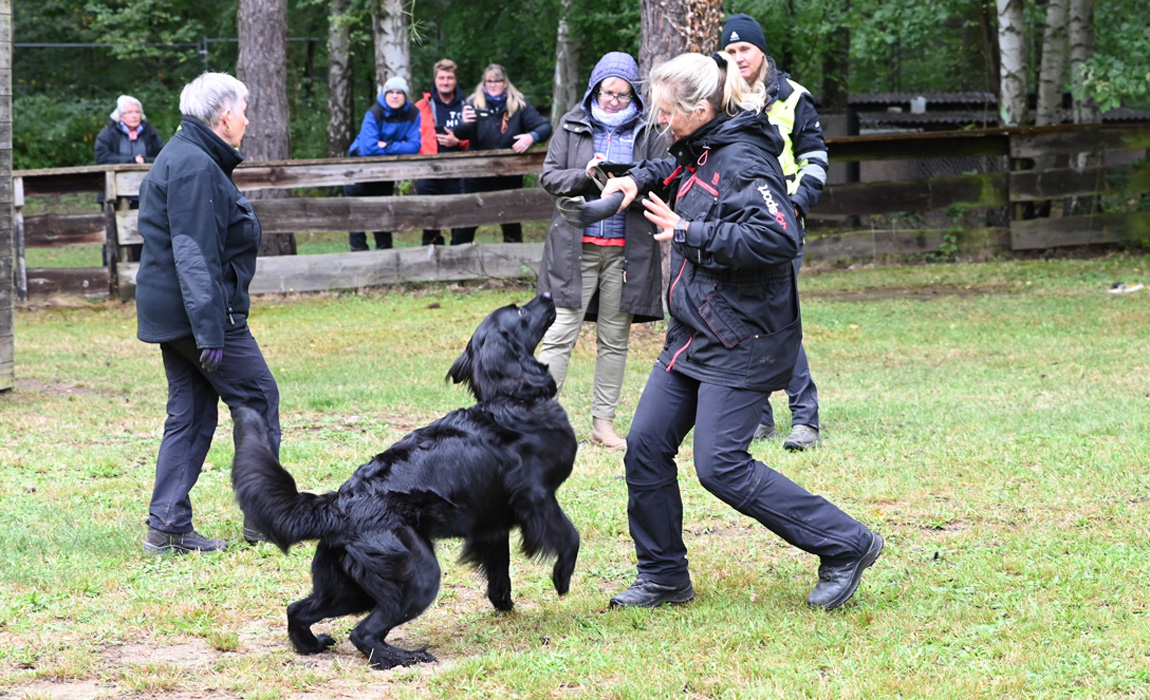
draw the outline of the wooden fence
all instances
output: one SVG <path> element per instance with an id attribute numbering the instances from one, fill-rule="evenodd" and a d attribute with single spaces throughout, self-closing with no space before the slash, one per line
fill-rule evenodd
<path id="1" fill-rule="evenodd" d="M 829 184 L 812 213 L 806 251 L 807 260 L 853 260 L 951 251 L 969 255 L 1105 243 L 1133 243 L 1150 239 L 1150 216 L 1144 194 L 1150 190 L 1150 169 L 1144 157 L 1150 146 L 1150 124 L 1116 127 L 1092 125 L 886 135 L 827 139 L 831 163 L 994 158 L 1010 164 L 1010 169 L 936 177 Z M 27 270 L 25 283 L 17 279 L 18 292 L 66 291 L 133 296 L 136 264 L 125 262 L 124 247 L 141 241 L 128 199 L 136 195 L 148 166 L 99 166 L 14 173 L 18 259 L 16 274 L 23 272 L 23 247 L 112 241 L 106 267 L 69 270 Z M 379 285 L 403 281 L 442 281 L 531 275 L 538 268 L 541 243 L 418 247 L 379 251 L 260 258 L 253 292 L 309 291 Z M 550 217 L 554 200 L 538 187 L 520 190 L 466 195 L 340 198 L 316 197 L 252 201 L 266 234 L 356 230 L 411 230 L 544 220 Z M 241 166 L 234 171 L 237 184 L 243 190 L 327 187 L 362 181 L 539 173 L 545 152 L 537 149 L 521 155 L 508 151 L 380 158 L 286 161 Z M 26 194 L 67 191 L 104 191 L 105 212 L 67 217 L 49 213 L 24 218 L 21 211 Z M 1008 209 L 1011 217 L 1001 225 L 900 229 L 889 224 L 890 216 L 973 209 Z M 1030 219 L 1021 216 L 1024 203 L 1071 197 L 1107 201 L 1106 209 L 1079 215 Z M 1088 154 L 1088 167 L 1069 167 L 1082 154 Z M 852 229 L 841 224 L 854 217 L 864 224 Z M 1051 163 L 1036 169 L 1035 162 Z"/>

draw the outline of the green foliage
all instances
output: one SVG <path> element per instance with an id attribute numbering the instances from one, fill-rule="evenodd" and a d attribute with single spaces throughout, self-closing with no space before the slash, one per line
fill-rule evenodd
<path id="1" fill-rule="evenodd" d="M 109 107 L 91 100 L 61 101 L 47 93 L 15 97 L 13 101 L 13 167 L 18 170 L 60 167 L 62 163 L 74 165 L 93 163 L 95 138 L 107 121 L 107 116 L 114 104 Z"/>
<path id="2" fill-rule="evenodd" d="M 1085 62 L 1082 84 L 1076 87 L 1076 94 L 1089 94 L 1103 111 L 1122 106 L 1150 106 L 1150 31 L 1145 22 L 1135 20 L 1141 13 L 1130 6 L 1128 0 L 1118 0 L 1099 4 L 1096 17 L 1096 54 Z"/>

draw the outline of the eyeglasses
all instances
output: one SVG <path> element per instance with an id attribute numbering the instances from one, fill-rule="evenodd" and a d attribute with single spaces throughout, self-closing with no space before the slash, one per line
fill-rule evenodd
<path id="1" fill-rule="evenodd" d="M 484 82 L 486 84 L 501 84 L 507 81 L 504 79 L 485 79 Z"/>
<path id="2" fill-rule="evenodd" d="M 623 104 L 629 104 L 633 99 L 633 95 L 629 94 L 617 94 L 601 90 L 597 93 L 599 97 L 604 100 L 616 100 Z"/>
<path id="3" fill-rule="evenodd" d="M 389 95 L 402 95 L 406 96 L 406 93 L 402 90 L 394 89 L 396 90 L 389 90 L 384 94 Z"/>

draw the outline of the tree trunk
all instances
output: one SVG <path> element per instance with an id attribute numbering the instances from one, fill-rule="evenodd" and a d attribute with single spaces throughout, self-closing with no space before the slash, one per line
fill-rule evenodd
<path id="1" fill-rule="evenodd" d="M 576 106 L 581 95 L 579 80 L 579 66 L 581 54 L 581 43 L 571 37 L 568 22 L 571 10 L 571 0 L 561 0 L 561 13 L 557 32 L 553 98 L 550 118 L 552 126 L 557 128 L 563 115 Z"/>
<path id="2" fill-rule="evenodd" d="M 1084 92 L 1083 84 L 1087 76 L 1084 73 L 1084 62 L 1093 55 L 1094 45 L 1094 0 L 1070 0 L 1069 17 L 1070 74 L 1075 90 L 1073 117 L 1075 123 L 1100 123 L 1101 117 L 1097 103 Z"/>
<path id="3" fill-rule="evenodd" d="M 1048 0 L 1039 77 L 1035 124 L 1041 126 L 1062 123 L 1062 98 L 1065 81 L 1068 48 L 1066 0 Z"/>
<path id="4" fill-rule="evenodd" d="M 350 51 L 349 28 L 346 15 L 349 0 L 331 0 L 328 35 L 329 58 L 328 63 L 328 105 L 329 117 L 327 129 L 327 157 L 345 157 L 355 134 L 355 127 L 352 85 L 353 77 L 350 65 Z"/>
<path id="5" fill-rule="evenodd" d="M 1003 126 L 1017 126 L 1027 123 L 1027 90 L 1026 49 L 1024 27 L 1023 5 L 1022 0 L 996 0 L 999 21 L 998 30 L 1001 63 L 1000 68 L 999 104 L 1000 120 Z"/>
<path id="6" fill-rule="evenodd" d="M 403 0 L 378 0 L 372 15 L 374 41 L 377 91 L 382 89 L 383 85 L 390 77 L 401 76 L 411 85 L 410 54 L 410 38 L 409 33 L 410 17 Z"/>
<path id="7" fill-rule="evenodd" d="M 682 53 L 693 52 L 708 54 L 716 51 L 721 28 L 722 0 L 641 0 L 641 37 L 639 55 L 640 74 L 645 78 L 653 67 Z"/>
<path id="8" fill-rule="evenodd" d="M 246 162 L 286 160 L 291 156 L 286 73 L 287 0 L 240 0 L 237 16 L 237 32 L 239 48 L 237 64 L 237 76 L 249 89 L 246 115 L 249 121 L 242 146 Z M 259 250 L 259 255 L 275 255 L 294 254 L 296 250 L 294 235 L 264 235 Z M 287 198 L 288 193 L 282 190 L 250 191 L 247 196 L 253 199 Z"/>
<path id="9" fill-rule="evenodd" d="M 722 14 L 722 0 L 641 0 L 641 34 L 639 56 L 640 75 L 646 85 L 646 78 L 652 68 L 669 59 L 686 52 L 712 53 L 718 49 Z M 666 291 L 670 278 L 669 262 L 670 252 L 670 243 L 666 240 L 660 244 L 664 306 L 667 298 Z M 644 96 L 649 97 L 649 91 L 644 87 Z M 655 108 L 648 104 L 648 109 Z"/>

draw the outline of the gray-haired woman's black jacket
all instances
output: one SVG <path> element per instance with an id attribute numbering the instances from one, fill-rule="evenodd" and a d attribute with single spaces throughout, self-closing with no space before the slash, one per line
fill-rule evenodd
<path id="1" fill-rule="evenodd" d="M 250 307 L 248 288 L 254 274 L 261 229 L 249 201 L 241 195 L 231 178 L 233 169 L 243 160 L 242 155 L 196 118 L 184 117 L 181 127 L 156 160 L 140 187 L 139 230 L 144 242 L 137 278 L 136 298 L 139 340 L 156 343 L 194 335 L 198 348 L 223 348 L 225 330 L 244 326 Z"/>
<path id="2" fill-rule="evenodd" d="M 144 156 L 144 163 L 151 163 L 162 150 L 164 143 L 157 130 L 147 122 L 142 123 L 140 133 L 135 141 L 131 140 L 118 121 L 109 120 L 107 124 L 97 137 L 95 144 L 95 159 L 97 164 L 135 164 L 136 155 Z"/>
<path id="3" fill-rule="evenodd" d="M 733 117 L 721 115 L 671 146 L 672 159 L 642 163 L 630 172 L 642 193 L 664 184 L 671 186 L 674 211 L 691 223 L 683 239 L 673 241 L 668 292 L 670 319 L 664 348 L 658 359 L 663 367 L 708 383 L 742 389 L 769 391 L 783 390 L 791 376 L 802 335 L 797 286 L 792 262 L 799 252 L 801 235 L 777 157 L 783 143 L 764 113 L 742 112 Z"/>

